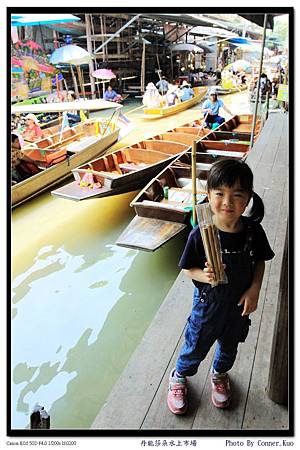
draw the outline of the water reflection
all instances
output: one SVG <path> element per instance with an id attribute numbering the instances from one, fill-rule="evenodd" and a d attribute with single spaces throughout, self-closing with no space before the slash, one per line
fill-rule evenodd
<path id="1" fill-rule="evenodd" d="M 114 242 L 133 214 L 132 210 L 119 204 L 125 199 L 111 199 L 113 205 L 87 202 L 77 210 L 71 208 L 64 216 L 64 224 L 75 223 L 71 234 L 65 225 L 54 232 L 51 222 L 38 234 L 32 234 L 29 256 L 24 251 L 15 252 L 22 259 L 14 258 L 16 276 L 13 281 L 12 361 L 13 385 L 13 428 L 25 428 L 29 422 L 29 415 L 36 402 L 42 404 L 51 415 L 52 428 L 89 428 L 95 416 L 124 367 L 178 273 L 177 264 L 171 265 L 169 261 L 177 261 L 183 244 L 176 246 L 171 243 L 155 254 L 146 254 L 116 246 Z M 100 221 L 101 212 L 105 212 L 109 225 L 104 220 Z M 14 244 L 17 249 L 19 235 L 15 234 Z M 28 257 L 26 270 L 20 271 L 25 265 L 23 260 Z M 87 223 L 83 212 L 89 213 L 90 218 Z M 17 220 L 14 226 L 16 233 L 19 224 Z"/>

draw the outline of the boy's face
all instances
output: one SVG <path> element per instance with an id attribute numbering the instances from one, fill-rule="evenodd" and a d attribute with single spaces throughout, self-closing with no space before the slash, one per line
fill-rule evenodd
<path id="1" fill-rule="evenodd" d="M 235 183 L 232 187 L 222 186 L 218 189 L 211 190 L 208 194 L 208 198 L 213 212 L 219 219 L 226 221 L 234 221 L 238 220 L 245 210 L 249 202 L 250 198 L 249 193 L 242 189 L 239 183 Z"/>

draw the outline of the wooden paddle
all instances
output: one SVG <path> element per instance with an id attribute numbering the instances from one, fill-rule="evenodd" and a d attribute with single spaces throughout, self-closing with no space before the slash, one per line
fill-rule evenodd
<path id="1" fill-rule="evenodd" d="M 208 116 L 208 112 L 207 111 L 206 115 L 205 115 L 201 125 L 199 128 L 199 130 L 197 134 L 197 138 L 199 136 L 201 131 L 203 130 L 207 116 Z"/>

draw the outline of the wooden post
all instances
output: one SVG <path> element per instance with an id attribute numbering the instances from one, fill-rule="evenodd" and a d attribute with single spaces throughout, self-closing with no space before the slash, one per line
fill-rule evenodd
<path id="1" fill-rule="evenodd" d="M 41 405 L 36 404 L 32 413 L 30 416 L 30 429 L 50 429 L 50 416 L 44 408 L 45 407 L 39 406 Z"/>
<path id="2" fill-rule="evenodd" d="M 197 221 L 196 216 L 196 212 L 197 194 L 196 175 L 196 153 L 197 145 L 196 141 L 193 141 L 192 148 L 192 203 L 193 207 L 192 214 L 192 219 L 193 225 L 196 225 Z"/>
<path id="3" fill-rule="evenodd" d="M 144 39 L 143 41 L 143 48 L 142 55 L 141 72 L 141 92 L 144 93 L 145 91 L 145 53 L 146 45 Z"/>
<path id="4" fill-rule="evenodd" d="M 91 39 L 91 23 L 90 16 L 89 14 L 85 14 L 86 31 L 87 41 L 87 49 L 90 54 L 94 53 L 93 52 L 92 44 Z M 95 79 L 92 75 L 92 74 L 94 70 L 94 64 L 92 59 L 89 63 L 89 74 L 91 86 L 91 90 L 92 98 L 95 99 L 96 97 Z"/>
<path id="5" fill-rule="evenodd" d="M 289 389 L 288 376 L 288 356 L 289 352 L 288 341 L 288 305 L 289 301 L 288 286 L 288 232 L 286 231 L 285 245 L 282 262 L 280 279 L 279 296 L 280 297 L 276 314 L 276 318 L 274 331 L 268 383 L 267 390 L 268 396 L 276 403 L 287 405 L 288 403 L 288 393 Z M 292 352 L 290 352 L 290 357 L 293 358 Z"/>
<path id="6" fill-rule="evenodd" d="M 79 98 L 79 94 L 77 80 L 73 69 L 72 64 L 70 64 L 70 68 L 72 76 L 74 87 L 75 95 L 77 99 Z"/>
<path id="7" fill-rule="evenodd" d="M 102 39 L 102 45 L 103 43 L 105 38 L 104 37 L 104 33 L 103 20 L 103 16 L 101 13 L 100 18 L 100 23 Z M 105 59 L 105 46 L 102 51 L 102 60 L 104 63 Z M 97 51 L 98 50 L 94 51 L 97 52 Z"/>
<path id="8" fill-rule="evenodd" d="M 84 97 L 85 99 L 85 93 L 83 84 L 82 79 L 81 71 L 80 70 L 80 66 L 76 65 L 77 72 L 80 85 L 81 93 Z"/>
<path id="9" fill-rule="evenodd" d="M 260 91 L 260 82 L 262 70 L 263 60 L 264 54 L 264 50 L 266 34 L 267 18 L 267 14 L 265 14 L 264 17 L 264 23 L 263 36 L 261 53 L 260 62 L 259 73 L 257 83 L 257 88 L 255 105 L 255 109 L 253 117 L 252 128 L 250 142 L 250 149 L 253 147 L 254 143 L 255 128 L 257 115 L 258 102 Z"/>

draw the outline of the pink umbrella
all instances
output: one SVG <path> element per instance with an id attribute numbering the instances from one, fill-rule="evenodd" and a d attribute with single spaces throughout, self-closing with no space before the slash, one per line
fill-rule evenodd
<path id="1" fill-rule="evenodd" d="M 116 75 L 109 69 L 96 69 L 92 74 L 93 77 L 98 78 L 104 80 L 109 80 L 113 78 L 116 78 Z"/>
<path id="2" fill-rule="evenodd" d="M 105 87 L 105 83 L 113 78 L 116 78 L 116 75 L 109 69 L 96 69 L 92 74 L 93 77 L 98 78 L 102 80 L 103 95 L 104 97 Z"/>

